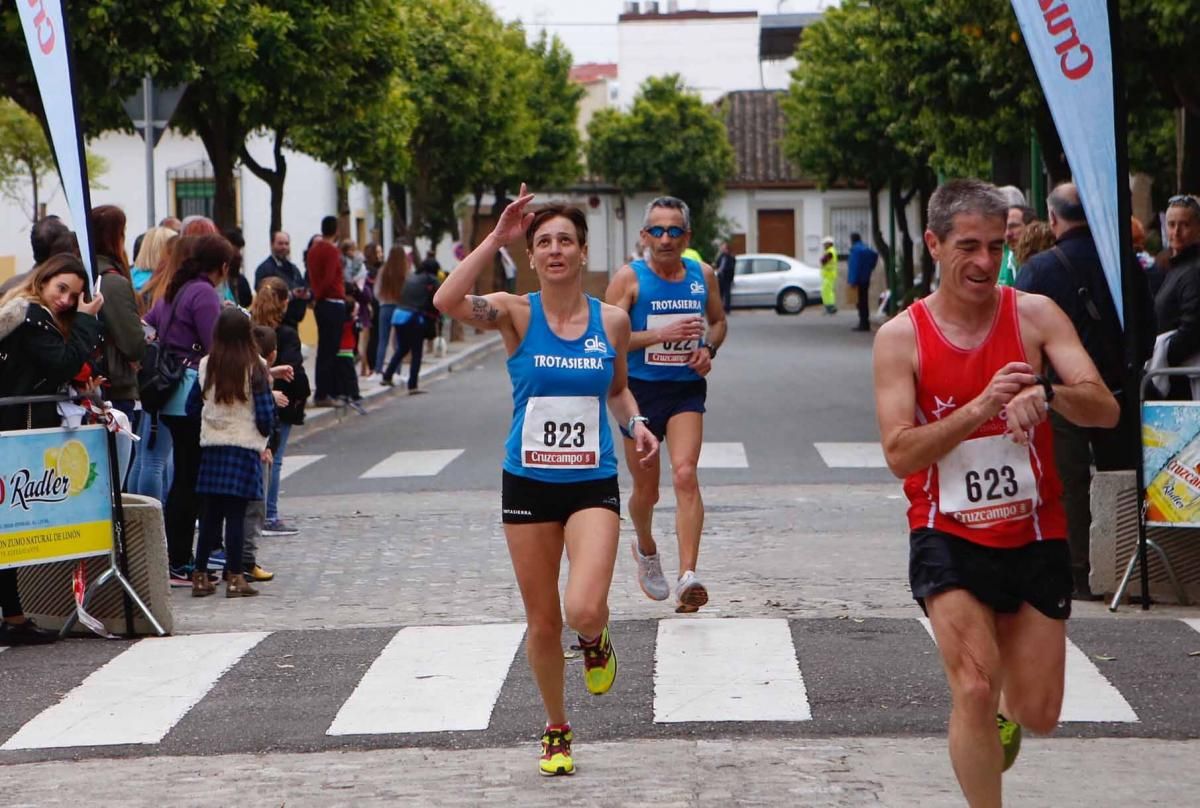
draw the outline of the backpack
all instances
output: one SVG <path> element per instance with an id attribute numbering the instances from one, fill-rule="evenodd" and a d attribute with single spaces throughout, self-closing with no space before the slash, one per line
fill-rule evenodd
<path id="1" fill-rule="evenodd" d="M 1119 320 L 1110 321 L 1102 316 L 1095 302 L 1091 289 L 1064 251 L 1056 245 L 1052 251 L 1061 264 L 1067 269 L 1083 310 L 1084 321 L 1074 323 L 1083 346 L 1099 372 L 1102 379 L 1111 391 L 1118 394 L 1124 385 L 1125 341 Z"/>

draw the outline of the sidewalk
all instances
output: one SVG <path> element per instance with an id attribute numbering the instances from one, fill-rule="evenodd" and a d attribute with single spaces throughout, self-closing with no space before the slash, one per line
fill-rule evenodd
<path id="1" fill-rule="evenodd" d="M 423 386 L 428 382 L 478 360 L 499 347 L 502 342 L 501 336 L 494 332 L 477 332 L 471 328 L 464 328 L 464 339 L 454 342 L 450 342 L 445 356 L 437 357 L 427 352 L 423 358 L 420 377 Z M 297 440 L 318 430 L 323 429 L 354 413 L 347 407 L 313 407 L 310 399 L 305 411 L 305 425 L 293 431 L 291 440 Z M 409 365 L 406 357 L 394 380 L 395 387 L 384 387 L 376 380 L 358 376 L 360 392 L 366 402 L 384 395 L 406 394 L 405 386 Z M 305 357 L 304 366 L 311 384 L 315 388 L 315 347 L 305 346 Z"/>

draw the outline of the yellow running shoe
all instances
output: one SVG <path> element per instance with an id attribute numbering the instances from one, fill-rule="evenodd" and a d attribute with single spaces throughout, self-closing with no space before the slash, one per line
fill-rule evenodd
<path id="1" fill-rule="evenodd" d="M 606 625 L 599 638 L 589 644 L 580 637 L 578 648 L 583 654 L 585 681 L 586 688 L 592 695 L 602 695 L 610 690 L 616 678 L 618 665 L 617 655 L 610 639 L 609 629 Z"/>
<path id="2" fill-rule="evenodd" d="M 569 724 L 558 727 L 547 726 L 541 740 L 541 754 L 539 763 L 540 773 L 544 776 L 572 775 L 576 772 L 571 754 L 571 743 L 574 737 Z"/>
<path id="3" fill-rule="evenodd" d="M 1008 719 L 1001 714 L 997 712 L 996 720 L 1002 746 L 1004 757 L 1002 772 L 1007 771 L 1015 762 L 1020 750 L 1022 735 L 1021 725 Z"/>

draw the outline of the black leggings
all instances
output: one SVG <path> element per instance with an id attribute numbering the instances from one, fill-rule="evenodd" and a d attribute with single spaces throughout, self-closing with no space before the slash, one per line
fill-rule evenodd
<path id="1" fill-rule="evenodd" d="M 164 519 L 167 538 L 169 562 L 173 567 L 184 567 L 191 560 L 195 522 L 198 510 L 198 497 L 195 492 L 200 462 L 200 420 L 196 418 L 162 415 L 161 420 L 170 431 L 173 444 L 174 471 L 172 484 L 164 506 Z"/>
<path id="2" fill-rule="evenodd" d="M 0 570 L 0 612 L 5 617 L 15 617 L 23 614 L 23 609 L 19 597 L 18 590 L 17 573 L 16 569 L 10 568 Z"/>
<path id="3" fill-rule="evenodd" d="M 196 570 L 206 570 L 212 548 L 220 546 L 223 523 L 225 539 L 226 571 L 229 575 L 243 574 L 244 522 L 249 499 L 241 497 L 209 494 L 203 497 L 204 502 L 200 517 L 200 526 L 196 557 Z"/>
<path id="4" fill-rule="evenodd" d="M 417 389 L 424 345 L 424 335 L 425 327 L 421 319 L 414 315 L 408 322 L 401 326 L 394 326 L 393 329 L 396 336 L 397 348 L 383 375 L 385 379 L 390 380 L 397 371 L 405 355 L 412 352 L 407 388 L 411 390 Z"/>

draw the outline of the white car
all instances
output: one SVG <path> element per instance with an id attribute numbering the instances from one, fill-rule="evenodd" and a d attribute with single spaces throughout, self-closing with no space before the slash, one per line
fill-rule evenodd
<path id="1" fill-rule="evenodd" d="M 820 270 L 784 254 L 755 253 L 736 256 L 735 272 L 731 292 L 732 308 L 773 307 L 779 314 L 799 314 L 808 304 L 820 302 L 821 288 Z"/>

